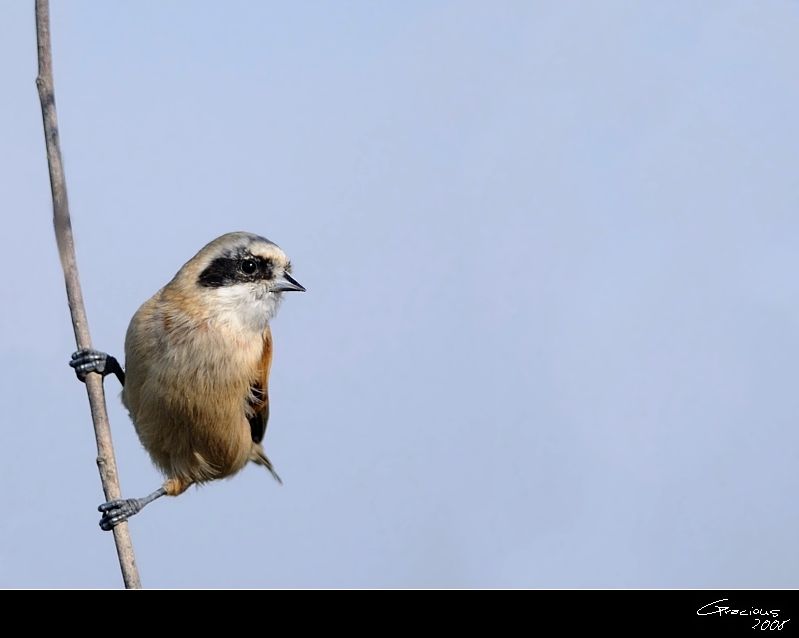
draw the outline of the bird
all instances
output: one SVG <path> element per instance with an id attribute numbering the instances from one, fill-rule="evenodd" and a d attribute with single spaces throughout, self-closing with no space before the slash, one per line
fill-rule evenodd
<path id="1" fill-rule="evenodd" d="M 265 467 L 280 484 L 281 480 L 262 447 L 270 414 L 269 380 L 273 349 L 270 322 L 277 312 L 284 292 L 306 290 L 291 276 L 292 264 L 283 250 L 272 241 L 250 232 L 231 232 L 214 239 L 181 267 L 174 277 L 139 308 L 130 321 L 125 338 L 125 369 L 114 357 L 102 351 L 84 348 L 72 354 L 69 364 L 82 382 L 90 374 L 115 375 L 123 386 L 121 400 L 128 411 L 142 445 L 165 478 L 160 488 L 142 498 L 116 499 L 100 505 L 100 528 L 109 531 L 163 495 L 178 496 L 192 486 L 234 475 L 251 462 Z"/>

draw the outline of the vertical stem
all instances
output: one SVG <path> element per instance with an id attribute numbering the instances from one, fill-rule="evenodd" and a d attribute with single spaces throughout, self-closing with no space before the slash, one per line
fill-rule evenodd
<path id="1" fill-rule="evenodd" d="M 49 0 L 36 0 L 35 7 L 38 51 L 38 76 L 36 80 L 41 106 L 53 204 L 53 218 L 57 245 L 64 274 L 68 301 L 76 341 L 78 348 L 91 348 L 91 341 L 78 273 L 59 138 L 53 79 L 49 11 Z M 86 385 L 98 452 L 97 463 L 106 500 L 120 499 L 120 491 L 117 470 L 103 388 L 102 377 L 97 374 L 89 374 L 86 379 Z M 140 588 L 141 584 L 127 522 L 114 527 L 113 534 L 125 588 Z"/>

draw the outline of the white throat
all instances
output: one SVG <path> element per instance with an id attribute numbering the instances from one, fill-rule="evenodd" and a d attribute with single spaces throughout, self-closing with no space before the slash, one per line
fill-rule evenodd
<path id="1" fill-rule="evenodd" d="M 214 289 L 215 319 L 219 322 L 249 333 L 261 335 L 270 321 L 276 314 L 282 299 L 282 293 L 268 292 L 263 284 L 235 284 L 230 286 L 224 286 Z"/>

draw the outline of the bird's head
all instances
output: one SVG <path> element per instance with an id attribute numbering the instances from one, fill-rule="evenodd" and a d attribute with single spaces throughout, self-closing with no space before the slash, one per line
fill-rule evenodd
<path id="1" fill-rule="evenodd" d="M 182 290 L 191 289 L 210 316 L 219 321 L 239 323 L 241 327 L 260 333 L 276 313 L 284 292 L 306 290 L 291 275 L 291 262 L 281 248 L 266 238 L 248 232 L 234 232 L 220 236 L 201 249 L 178 273 L 170 285 L 178 285 Z"/>

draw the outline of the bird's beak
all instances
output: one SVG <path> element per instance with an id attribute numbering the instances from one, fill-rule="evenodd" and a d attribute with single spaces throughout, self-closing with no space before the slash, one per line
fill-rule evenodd
<path id="1" fill-rule="evenodd" d="M 288 274 L 284 272 L 281 278 L 276 281 L 272 289 L 273 292 L 295 291 L 304 292 L 307 290 Z"/>

